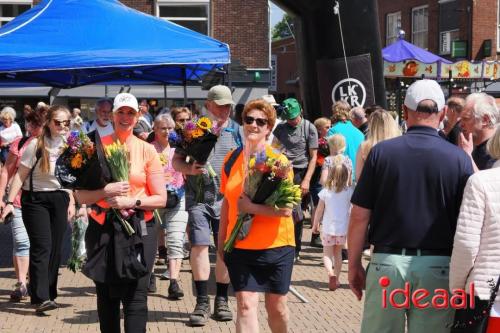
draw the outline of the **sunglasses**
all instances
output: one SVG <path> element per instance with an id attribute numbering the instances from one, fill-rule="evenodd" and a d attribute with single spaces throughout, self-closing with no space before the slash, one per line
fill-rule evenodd
<path id="1" fill-rule="evenodd" d="M 252 125 L 254 122 L 255 121 L 257 125 L 257 126 L 262 127 L 267 125 L 268 124 L 268 120 L 263 118 L 256 118 L 249 116 L 245 116 L 244 118 L 244 122 L 248 125 Z"/>
<path id="2" fill-rule="evenodd" d="M 70 125 L 70 120 L 66 120 L 60 121 L 55 119 L 53 120 L 55 125 L 58 126 L 62 126 L 66 127 Z"/>

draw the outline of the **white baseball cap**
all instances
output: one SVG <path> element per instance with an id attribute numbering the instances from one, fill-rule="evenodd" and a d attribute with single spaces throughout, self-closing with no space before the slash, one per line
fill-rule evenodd
<path id="1" fill-rule="evenodd" d="M 113 104 L 113 112 L 115 112 L 122 107 L 126 106 L 131 108 L 135 110 L 137 112 L 139 111 L 138 102 L 136 98 L 136 97 L 129 93 L 119 93 L 115 98 Z"/>
<path id="2" fill-rule="evenodd" d="M 261 98 L 265 101 L 273 106 L 275 106 L 279 105 L 276 101 L 273 95 L 269 94 L 267 95 L 263 95 Z"/>
<path id="3" fill-rule="evenodd" d="M 445 101 L 444 94 L 440 86 L 437 82 L 433 80 L 423 79 L 424 80 L 419 80 L 410 85 L 406 93 L 406 96 L 404 101 L 404 105 L 408 108 L 414 111 L 417 109 L 419 103 L 424 100 L 431 100 L 435 102 L 439 112 L 443 109 L 445 105 Z"/>

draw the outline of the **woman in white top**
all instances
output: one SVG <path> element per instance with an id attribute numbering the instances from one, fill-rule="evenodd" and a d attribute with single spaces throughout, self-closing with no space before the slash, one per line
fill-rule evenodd
<path id="1" fill-rule="evenodd" d="M 16 115 L 16 111 L 11 107 L 4 107 L 0 113 L 0 119 L 2 123 L 2 126 L 0 126 L 0 160 L 3 165 L 6 160 L 9 150 L 11 143 L 18 138 L 22 136 L 22 132 L 18 124 L 14 122 Z"/>
<path id="2" fill-rule="evenodd" d="M 40 137 L 32 140 L 27 146 L 22 156 L 18 170 L 14 177 L 5 207 L 2 213 L 3 218 L 13 212 L 13 201 L 22 186 L 21 206 L 23 220 L 30 240 L 29 289 L 32 304 L 37 305 L 36 312 L 40 313 L 58 308 L 54 300 L 57 296 L 57 283 L 63 237 L 66 230 L 68 221 L 75 214 L 74 198 L 66 191 L 62 190 L 61 186 L 54 174 L 56 161 L 61 153 L 61 149 L 64 144 L 64 139 L 68 132 L 70 123 L 70 114 L 67 108 L 60 106 L 51 106 L 48 112 L 47 119 Z"/>
<path id="3" fill-rule="evenodd" d="M 450 290 L 458 288 L 469 290 L 468 286 L 474 282 L 475 295 L 466 295 L 472 297 L 476 296 L 480 301 L 476 303 L 476 307 L 490 299 L 491 291 L 491 284 L 496 284 L 500 274 L 500 152 L 500 126 L 497 125 L 495 134 L 486 145 L 491 156 L 497 160 L 491 169 L 477 172 L 470 177 L 465 188 L 456 230 L 450 266 L 449 280 Z M 487 333 L 500 333 L 500 297 L 496 297 L 492 310 Z M 461 310 L 457 310 L 457 318 L 460 314 Z M 472 328 L 468 332 L 474 332 Z"/>

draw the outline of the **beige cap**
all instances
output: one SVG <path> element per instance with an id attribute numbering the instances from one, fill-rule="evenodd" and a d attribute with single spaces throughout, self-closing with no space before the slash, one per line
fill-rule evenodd
<path id="1" fill-rule="evenodd" d="M 213 101 L 218 105 L 230 105 L 228 104 L 234 105 L 235 103 L 232 99 L 232 95 L 230 90 L 227 86 L 221 85 L 218 85 L 214 86 L 208 91 L 207 100 L 212 101 Z"/>
<path id="2" fill-rule="evenodd" d="M 279 105 L 276 101 L 273 95 L 269 94 L 267 95 L 263 95 L 261 98 L 265 101 L 273 106 L 275 106 Z"/>

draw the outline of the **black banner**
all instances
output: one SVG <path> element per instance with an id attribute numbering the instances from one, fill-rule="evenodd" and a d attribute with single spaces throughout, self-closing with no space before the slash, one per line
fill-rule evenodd
<path id="1" fill-rule="evenodd" d="M 369 106 L 375 104 L 373 80 L 370 53 L 362 55 L 347 57 L 347 61 L 349 72 L 349 79 L 348 77 L 344 58 L 335 59 L 317 60 L 318 83 L 321 101 L 321 112 L 324 116 L 331 117 L 331 107 L 334 102 L 342 99 L 348 102 L 352 107 L 359 106 Z"/>

